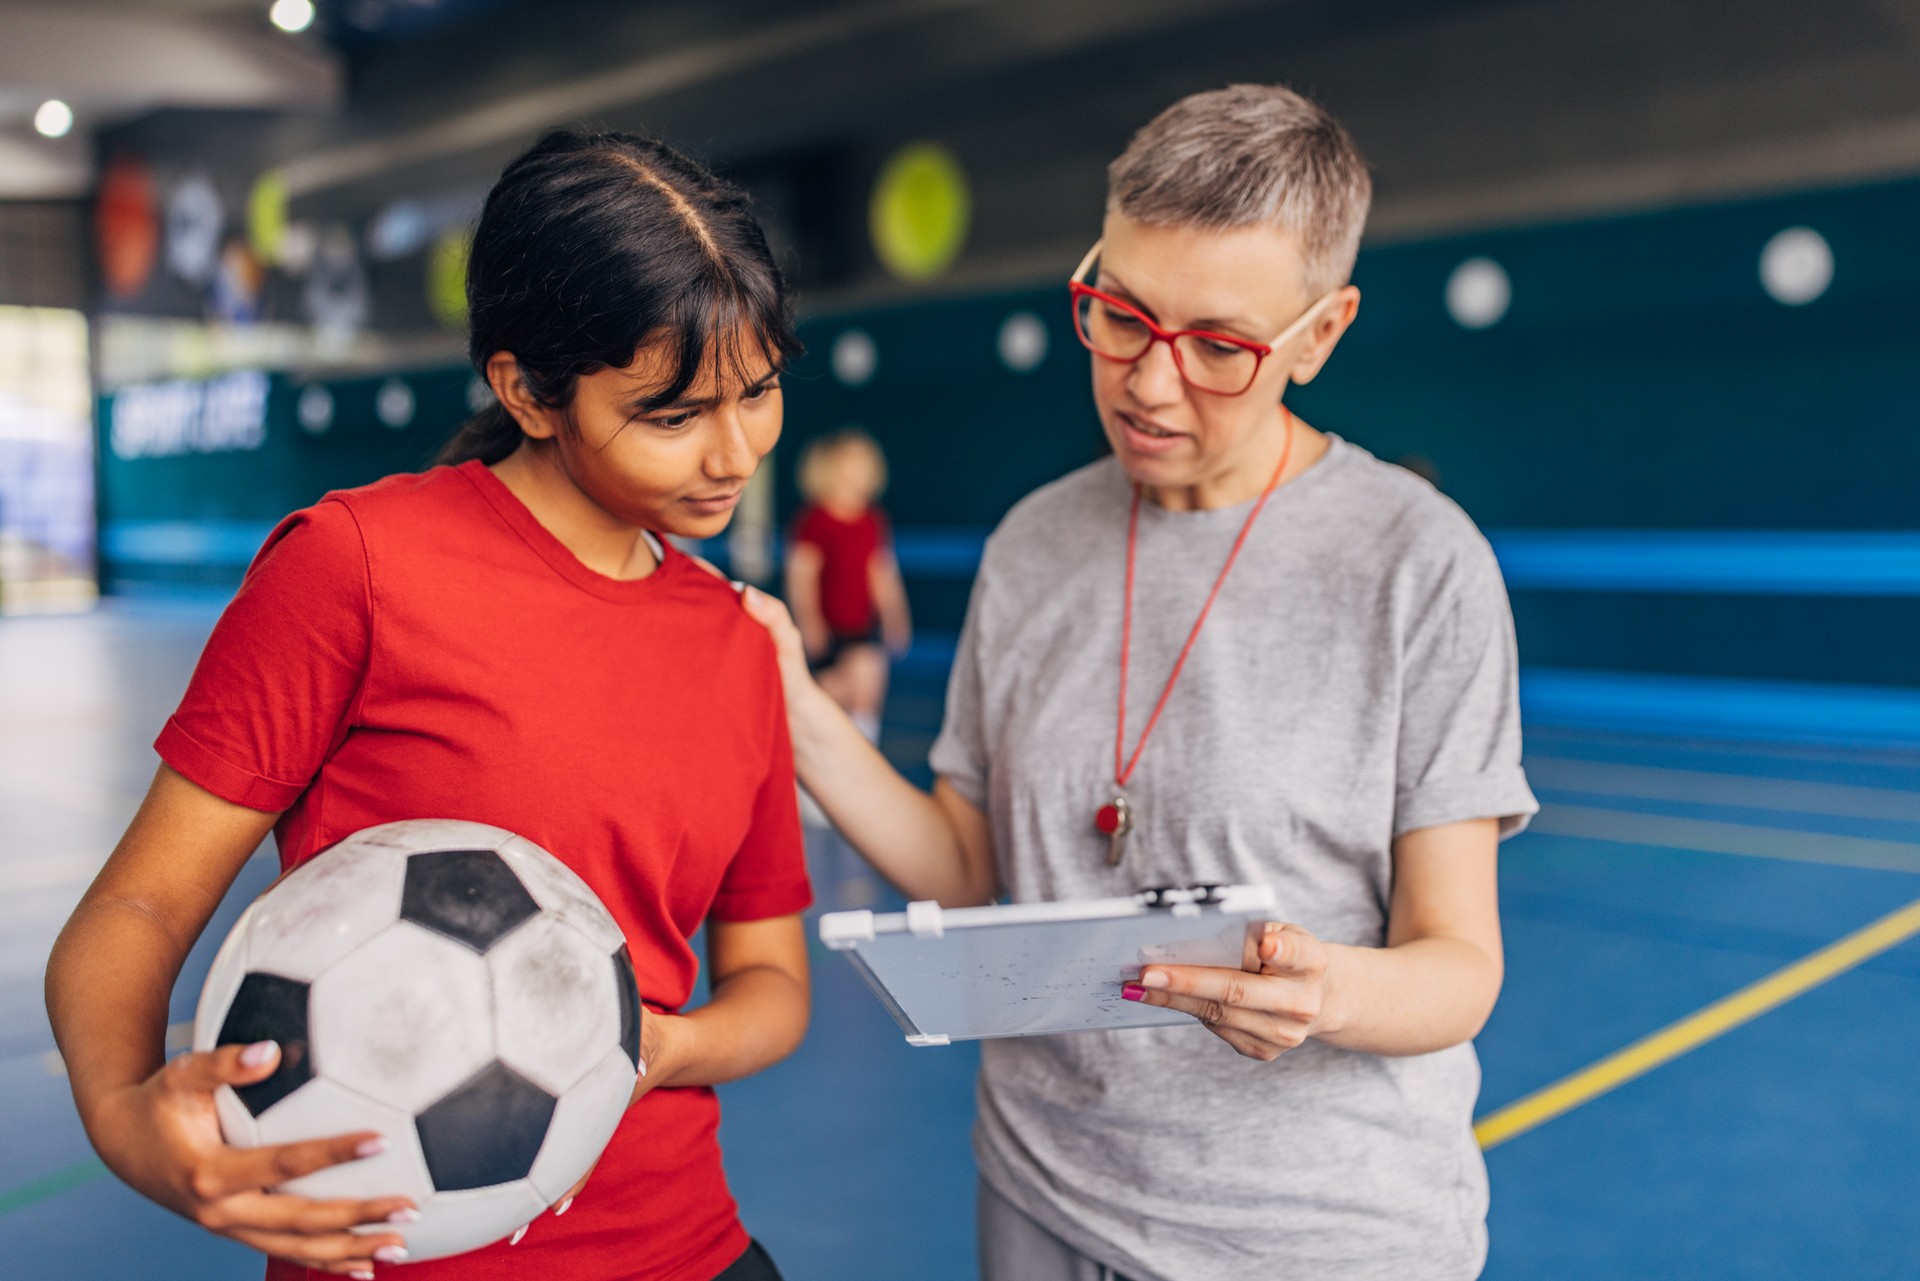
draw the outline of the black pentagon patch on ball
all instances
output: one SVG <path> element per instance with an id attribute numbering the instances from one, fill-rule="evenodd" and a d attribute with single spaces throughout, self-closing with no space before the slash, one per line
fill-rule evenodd
<path id="1" fill-rule="evenodd" d="M 527 1177 L 545 1139 L 557 1099 L 496 1061 L 445 1096 L 416 1117 L 416 1129 L 435 1190 L 445 1192 L 493 1186 Z"/>
<path id="2" fill-rule="evenodd" d="M 484 954 L 493 944 L 539 912 L 539 906 L 504 859 L 491 850 L 454 850 L 414 854 L 408 858 L 403 886 L 401 918 L 441 934 Z"/>
<path id="3" fill-rule="evenodd" d="M 232 1088 L 252 1116 L 257 1117 L 306 1083 L 313 1076 L 308 1033 L 308 984 L 261 971 L 246 974 L 229 1006 L 216 1043 L 248 1045 L 262 1041 L 274 1041 L 280 1048 L 280 1060 L 273 1074 L 260 1082 Z"/>
<path id="4" fill-rule="evenodd" d="M 623 944 L 612 958 L 620 1007 L 620 1046 L 638 1070 L 640 1063 L 640 1025 L 642 1013 L 636 978 L 627 947 Z"/>

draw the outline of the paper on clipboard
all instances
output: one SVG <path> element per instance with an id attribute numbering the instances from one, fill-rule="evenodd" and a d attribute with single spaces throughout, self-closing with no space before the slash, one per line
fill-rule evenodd
<path id="1" fill-rule="evenodd" d="M 1192 1021 L 1185 1014 L 1121 998 L 1120 986 L 1152 962 L 1241 968 L 1246 960 L 1248 927 L 1277 918 L 1274 894 L 1270 886 L 1196 887 L 1149 890 L 1128 898 L 1020 904 L 943 910 L 935 902 L 912 902 L 905 913 L 837 912 L 820 917 L 820 938 L 827 947 L 845 953 L 901 1025 L 912 1045 L 938 1045 L 960 1040 L 1172 1025 Z"/>

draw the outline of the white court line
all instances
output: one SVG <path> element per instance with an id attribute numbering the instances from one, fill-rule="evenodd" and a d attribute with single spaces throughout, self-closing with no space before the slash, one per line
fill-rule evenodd
<path id="1" fill-rule="evenodd" d="M 98 785 L 67 775 L 37 772 L 10 762 L 0 768 L 0 794 L 24 803 L 53 805 L 88 815 L 110 814 L 123 810 L 130 814 L 140 798 L 117 789 Z"/>
<path id="2" fill-rule="evenodd" d="M 82 886 L 91 881 L 106 861 L 106 850 L 96 852 L 61 854 L 8 858 L 0 862 L 0 892 L 11 893 L 71 886 Z"/>
<path id="3" fill-rule="evenodd" d="M 1778 811 L 1920 823 L 1920 791 L 1642 766 L 1550 756 L 1528 756 L 1524 762 L 1529 780 L 1546 788 L 1589 792 L 1623 797 L 1703 803 Z"/>
<path id="4" fill-rule="evenodd" d="M 189 1021 L 167 1025 L 163 1050 L 168 1057 L 190 1048 L 192 1043 L 193 1023 Z M 49 1076 L 66 1076 L 66 1066 L 62 1057 L 57 1050 L 47 1050 L 40 1055 L 42 1066 Z"/>
<path id="5" fill-rule="evenodd" d="M 1920 844 L 1906 842 L 1817 833 L 1585 806 L 1550 804 L 1532 819 L 1529 832 L 1647 846 L 1883 870 L 1920 873 Z"/>

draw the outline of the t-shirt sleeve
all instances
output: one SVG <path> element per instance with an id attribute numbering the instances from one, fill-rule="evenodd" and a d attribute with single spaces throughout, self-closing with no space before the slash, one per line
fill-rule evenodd
<path id="1" fill-rule="evenodd" d="M 725 921 L 754 921 L 804 912 L 812 900 L 799 819 L 794 764 L 784 704 L 777 679 L 771 685 L 771 752 L 745 839 L 729 864 L 710 908 L 711 917 Z"/>
<path id="2" fill-rule="evenodd" d="M 949 676 L 943 724 L 929 755 L 929 765 L 936 776 L 947 781 L 962 797 L 983 811 L 988 808 L 990 768 L 986 727 L 986 692 L 983 678 L 982 641 L 985 588 L 988 573 L 984 562 L 974 587 Z"/>
<path id="3" fill-rule="evenodd" d="M 158 737 L 155 750 L 170 767 L 219 798 L 270 814 L 288 809 L 304 791 L 345 734 L 365 680 L 371 648 L 371 599 L 365 548 L 357 522 L 344 502 L 328 500 L 285 519 L 270 535 L 209 638 L 183 700 Z"/>
<path id="4" fill-rule="evenodd" d="M 1478 818 L 1499 818 L 1501 838 L 1520 832 L 1538 807 L 1522 770 L 1516 645 L 1510 607 L 1492 551 L 1482 541 L 1454 562 L 1411 631 L 1405 658 L 1393 833 L 1396 837 L 1408 831 Z"/>

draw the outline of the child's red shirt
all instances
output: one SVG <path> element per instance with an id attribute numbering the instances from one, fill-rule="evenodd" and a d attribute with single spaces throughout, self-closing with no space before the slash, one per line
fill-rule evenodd
<path id="1" fill-rule="evenodd" d="M 625 931 L 644 1002 L 673 1012 L 690 998 L 698 963 L 688 938 L 708 919 L 747 921 L 801 912 L 809 901 L 779 678 L 769 637 L 741 611 L 729 587 L 672 549 L 650 577 L 618 582 L 586 568 L 479 462 L 337 492 L 283 522 L 259 554 L 208 643 L 183 702 L 155 744 L 168 765 L 216 795 L 259 811 L 285 811 L 275 828 L 283 867 L 291 867 L 359 829 L 399 819 L 445 817 L 490 823 L 526 836 L 569 864 L 598 894 Z M 517 1248 L 499 1244 L 452 1259 L 381 1270 L 414 1281 L 556 1278 L 710 1281 L 748 1246 L 722 1172 L 712 1089 L 656 1089 L 631 1108 L 583 1193 L 565 1218 L 541 1217 Z M 275 1262 L 271 1281 L 303 1275 Z"/>
<path id="2" fill-rule="evenodd" d="M 828 627 L 835 637 L 864 639 L 872 635 L 877 623 L 877 613 L 871 587 L 870 568 L 876 555 L 888 544 L 889 536 L 884 517 L 871 505 L 852 521 L 842 519 L 817 504 L 804 509 L 795 521 L 793 541 L 818 547 L 822 555 L 820 603 Z"/>

